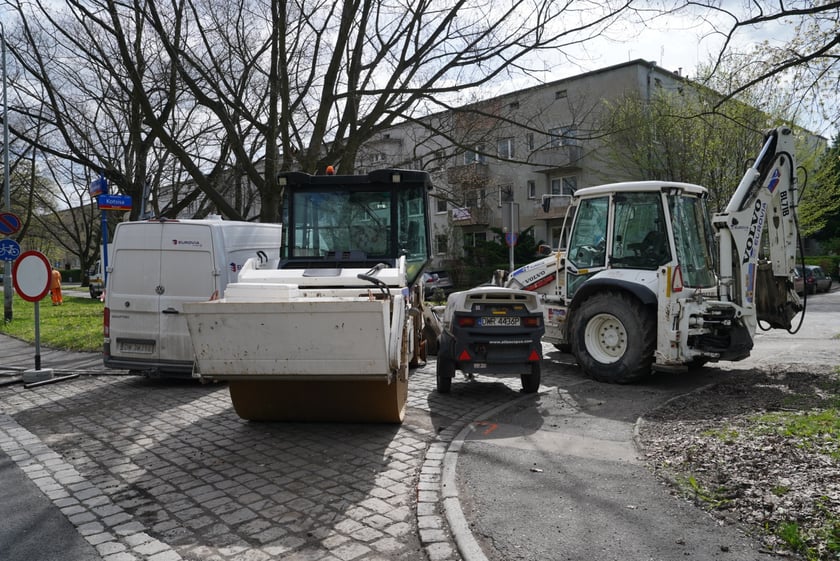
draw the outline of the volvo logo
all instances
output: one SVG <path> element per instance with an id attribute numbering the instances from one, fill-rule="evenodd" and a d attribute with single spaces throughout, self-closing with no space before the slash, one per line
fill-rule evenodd
<path id="1" fill-rule="evenodd" d="M 757 245 L 759 244 L 764 222 L 766 206 L 762 201 L 757 200 L 754 206 L 754 211 L 752 217 L 745 249 L 742 262 L 747 263 L 751 257 Z"/>

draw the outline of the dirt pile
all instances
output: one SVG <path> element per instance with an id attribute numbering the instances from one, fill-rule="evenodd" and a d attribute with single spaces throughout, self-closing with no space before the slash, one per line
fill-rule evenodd
<path id="1" fill-rule="evenodd" d="M 640 427 L 639 442 L 643 455 L 657 474 L 672 483 L 675 492 L 682 494 L 717 516 L 733 519 L 743 524 L 746 530 L 760 537 L 768 549 L 779 552 L 794 552 L 808 559 L 840 560 L 840 375 L 832 369 L 798 365 L 789 365 L 772 371 L 756 370 L 741 372 L 722 382 L 674 400 L 645 417 Z"/>

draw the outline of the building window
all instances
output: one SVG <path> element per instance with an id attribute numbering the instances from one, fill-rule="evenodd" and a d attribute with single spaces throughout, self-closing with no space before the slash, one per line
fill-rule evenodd
<path id="1" fill-rule="evenodd" d="M 464 153 L 464 164 L 467 165 L 475 163 L 483 164 L 486 160 L 484 153 L 484 145 L 477 145 L 474 150 L 469 150 Z"/>
<path id="2" fill-rule="evenodd" d="M 514 157 L 514 138 L 504 138 L 498 140 L 498 154 L 499 158 L 504 159 L 510 159 Z"/>
<path id="3" fill-rule="evenodd" d="M 443 213 L 447 212 L 447 201 L 444 199 L 440 198 L 436 198 L 435 200 L 436 210 L 437 213 Z"/>
<path id="4" fill-rule="evenodd" d="M 530 181 L 527 181 L 527 195 L 528 199 L 536 199 L 536 182 L 532 180 L 528 180 Z"/>
<path id="5" fill-rule="evenodd" d="M 555 178 L 551 180 L 551 194 L 556 195 L 573 195 L 577 188 L 577 176 L 564 176 L 566 177 Z"/>
<path id="6" fill-rule="evenodd" d="M 430 163 L 430 169 L 440 169 L 444 167 L 446 162 L 446 151 L 443 149 L 438 149 L 432 154 Z"/>
<path id="7" fill-rule="evenodd" d="M 567 98 L 567 90 L 563 89 L 565 90 L 559 90 L 555 92 L 555 99 L 563 99 Z"/>
<path id="8" fill-rule="evenodd" d="M 435 237 L 435 252 L 438 254 L 446 254 L 448 249 L 448 237 L 443 234 L 437 234 Z"/>
<path id="9" fill-rule="evenodd" d="M 549 147 L 554 148 L 562 146 L 562 128 L 558 127 L 556 128 L 552 128 L 548 130 Z"/>
<path id="10" fill-rule="evenodd" d="M 487 237 L 486 232 L 466 232 L 463 234 L 464 240 L 464 247 L 475 247 L 477 242 L 486 241 Z"/>
<path id="11" fill-rule="evenodd" d="M 513 188 L 510 186 L 501 186 L 498 191 L 498 207 L 502 207 L 502 204 L 508 202 L 514 202 L 514 197 Z"/>
<path id="12" fill-rule="evenodd" d="M 486 189 L 473 189 L 465 193 L 464 200 L 464 206 L 470 208 L 483 208 L 486 196 Z"/>
<path id="13" fill-rule="evenodd" d="M 514 101 L 509 104 L 509 108 L 513 110 L 518 109 L 519 109 L 520 105 L 519 101 Z"/>
<path id="14" fill-rule="evenodd" d="M 577 140 L 576 138 L 577 134 L 576 129 L 570 126 L 560 127 L 552 128 L 548 130 L 549 146 L 553 148 L 577 145 Z"/>
<path id="15" fill-rule="evenodd" d="M 527 149 L 532 152 L 535 148 L 535 140 L 534 133 L 530 132 L 526 134 L 525 138 Z"/>

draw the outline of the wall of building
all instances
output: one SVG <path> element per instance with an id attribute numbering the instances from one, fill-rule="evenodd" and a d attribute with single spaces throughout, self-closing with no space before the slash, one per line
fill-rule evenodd
<path id="1" fill-rule="evenodd" d="M 510 212 L 509 201 L 517 204 L 520 231 L 533 226 L 536 240 L 556 246 L 560 241 L 570 194 L 574 189 L 611 182 L 641 179 L 613 164 L 601 140 L 601 120 L 610 104 L 630 94 L 647 100 L 656 88 L 674 88 L 685 81 L 681 77 L 645 61 L 638 60 L 511 93 L 456 110 L 427 117 L 428 129 L 413 122 L 397 125 L 364 147 L 359 156 L 359 172 L 389 165 L 429 170 L 435 184 L 433 198 L 432 237 L 440 241 L 432 265 L 437 268 L 457 261 L 463 253 L 463 245 L 478 239 L 491 239 L 493 228 L 502 228 L 504 214 Z M 552 197 L 548 212 L 542 206 L 543 195 L 560 195 Z M 429 129 L 445 131 L 446 135 L 430 133 Z"/>

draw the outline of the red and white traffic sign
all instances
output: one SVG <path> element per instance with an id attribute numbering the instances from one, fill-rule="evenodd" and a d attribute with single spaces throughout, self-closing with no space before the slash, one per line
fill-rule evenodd
<path id="1" fill-rule="evenodd" d="M 7 212 L 2 212 L 0 215 L 0 235 L 4 235 L 6 236 L 14 234 L 20 230 L 21 226 L 21 220 L 17 215 Z"/>
<path id="2" fill-rule="evenodd" d="M 35 251 L 26 251 L 20 255 L 13 264 L 13 284 L 20 297 L 31 302 L 37 302 L 44 298 L 49 291 L 51 276 L 51 267 L 47 258 L 42 253 Z"/>

